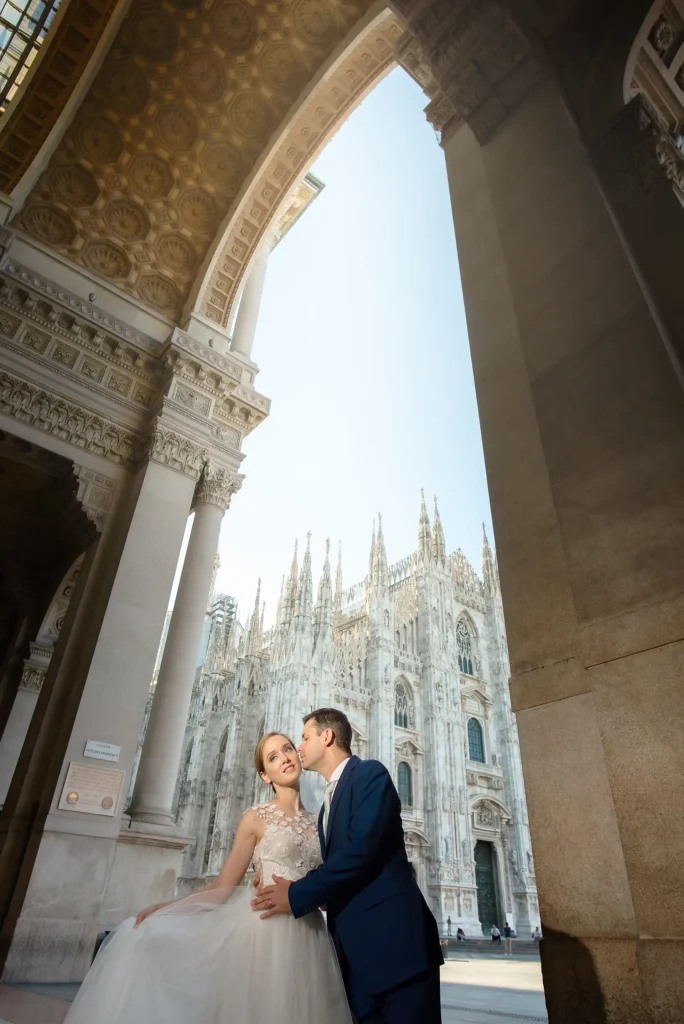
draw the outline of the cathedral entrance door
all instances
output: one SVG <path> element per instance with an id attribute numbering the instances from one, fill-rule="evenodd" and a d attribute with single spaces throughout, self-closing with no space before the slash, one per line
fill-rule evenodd
<path id="1" fill-rule="evenodd" d="M 482 926 L 483 934 L 489 935 L 493 924 L 501 925 L 499 908 L 498 889 L 496 874 L 496 856 L 492 842 L 478 840 L 475 847 L 475 873 L 477 889 L 478 917 Z"/>

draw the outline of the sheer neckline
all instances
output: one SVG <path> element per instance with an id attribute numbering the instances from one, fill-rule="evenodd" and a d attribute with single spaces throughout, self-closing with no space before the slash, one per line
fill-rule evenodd
<path id="1" fill-rule="evenodd" d="M 269 802 L 262 805 L 258 805 L 255 809 L 258 811 L 267 811 L 272 814 L 289 821 L 294 821 L 310 816 L 306 810 L 302 809 L 298 810 L 294 814 L 290 814 L 278 808 L 275 804 Z"/>

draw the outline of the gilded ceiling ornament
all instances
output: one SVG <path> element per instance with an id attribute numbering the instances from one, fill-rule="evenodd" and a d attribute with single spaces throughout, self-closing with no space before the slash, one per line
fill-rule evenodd
<path id="1" fill-rule="evenodd" d="M 239 94 L 234 98 L 231 110 L 235 126 L 240 133 L 247 138 L 262 138 L 267 135 L 272 124 L 272 114 L 268 102 L 257 90 L 250 90 Z"/>
<path id="2" fill-rule="evenodd" d="M 21 218 L 24 228 L 35 238 L 46 243 L 57 246 L 66 246 L 72 243 L 77 233 L 76 226 L 68 216 L 51 207 L 34 205 L 30 207 L 23 213 Z"/>
<path id="3" fill-rule="evenodd" d="M 217 219 L 217 213 L 214 199 L 201 188 L 193 188 L 185 191 L 181 196 L 178 203 L 178 211 L 181 219 L 191 230 L 207 233 L 213 229 Z"/>
<path id="4" fill-rule="evenodd" d="M 126 241 L 141 241 L 147 236 L 150 230 L 149 220 L 143 208 L 133 200 L 125 199 L 117 199 L 110 202 L 105 211 L 104 218 L 107 225 L 114 234 Z"/>
<path id="5" fill-rule="evenodd" d="M 130 262 L 124 251 L 108 240 L 91 240 L 85 246 L 83 252 L 83 260 L 90 269 L 104 277 L 112 279 L 124 279 L 128 277 L 131 267 Z"/>
<path id="6" fill-rule="evenodd" d="M 47 183 L 54 196 L 69 206 L 78 207 L 91 206 L 97 199 L 99 192 L 98 186 L 94 177 L 87 169 L 76 163 L 55 166 L 47 176 Z"/>
<path id="7" fill-rule="evenodd" d="M 113 163 L 117 161 L 123 151 L 123 142 L 119 132 L 115 125 L 104 117 L 90 117 L 82 119 L 76 126 L 73 133 L 74 145 L 81 155 L 93 163 Z"/>
<path id="8" fill-rule="evenodd" d="M 245 53 L 253 46 L 258 37 L 258 26 L 255 14 L 247 4 L 236 0 L 225 0 L 216 4 L 212 17 L 212 24 L 216 38 L 221 46 L 232 52 Z"/>
<path id="9" fill-rule="evenodd" d="M 189 241 L 183 236 L 179 234 L 169 234 L 162 237 L 157 244 L 156 253 L 162 263 L 169 269 L 181 274 L 191 274 L 197 263 L 195 250 Z"/>
<path id="10" fill-rule="evenodd" d="M 198 127 L 194 115 L 182 104 L 170 104 L 160 108 L 157 114 L 156 121 L 157 131 L 161 142 L 172 152 L 185 152 L 192 148 L 198 137 Z"/>
<path id="11" fill-rule="evenodd" d="M 306 71 L 299 54 L 295 57 L 293 49 L 286 42 L 270 42 L 266 48 L 261 58 L 260 63 L 264 78 L 269 86 L 276 92 L 284 91 L 292 92 L 300 85 Z"/>
<path id="12" fill-rule="evenodd" d="M 220 100 L 226 89 L 226 78 L 220 58 L 212 52 L 207 50 L 192 52 L 185 62 L 182 69 L 182 76 L 188 91 L 193 98 L 202 103 L 214 104 Z"/>
<path id="13" fill-rule="evenodd" d="M 337 33 L 337 25 L 334 11 L 328 0 L 294 0 L 292 8 L 292 19 L 295 30 L 305 41 L 315 46 L 328 46 L 335 40 Z"/>
<path id="14" fill-rule="evenodd" d="M 149 273 L 141 276 L 138 285 L 138 292 L 140 296 L 154 307 L 165 312 L 171 312 L 176 310 L 181 302 L 178 290 L 172 281 L 158 273 Z"/>
<path id="15" fill-rule="evenodd" d="M 147 9 L 136 15 L 130 25 L 129 30 L 133 50 L 143 58 L 160 63 L 167 63 L 173 56 L 177 46 L 178 38 L 176 25 L 172 17 L 157 6 Z"/>
<path id="16" fill-rule="evenodd" d="M 138 115 L 144 110 L 149 99 L 149 90 L 146 76 L 139 67 L 131 60 L 111 62 L 103 73 L 102 84 L 107 98 L 116 113 L 126 115 Z"/>
<path id="17" fill-rule="evenodd" d="M 242 161 L 239 149 L 227 142 L 209 143 L 202 156 L 201 161 L 204 171 L 213 183 L 223 188 L 236 188 L 240 181 L 242 170 Z"/>
<path id="18" fill-rule="evenodd" d="M 133 187 L 142 195 L 150 199 L 162 198 L 168 194 L 173 184 L 173 175 L 169 164 L 160 157 L 152 153 L 146 153 L 135 157 L 130 165 L 129 176 Z"/>

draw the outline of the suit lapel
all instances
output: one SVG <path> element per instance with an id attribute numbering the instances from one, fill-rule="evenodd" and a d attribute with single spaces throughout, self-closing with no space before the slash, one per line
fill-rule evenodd
<path id="1" fill-rule="evenodd" d="M 360 763 L 360 759 L 353 754 L 348 763 L 344 769 L 341 777 L 336 785 L 331 803 L 327 826 L 327 831 L 325 837 L 325 846 L 326 852 L 329 845 L 336 812 L 341 796 L 349 782 L 351 776 L 356 767 Z"/>
<path id="2" fill-rule="evenodd" d="M 323 824 L 324 808 L 322 805 L 319 812 L 318 821 L 318 834 L 321 853 L 322 858 L 325 853 L 325 838 L 323 830 Z"/>

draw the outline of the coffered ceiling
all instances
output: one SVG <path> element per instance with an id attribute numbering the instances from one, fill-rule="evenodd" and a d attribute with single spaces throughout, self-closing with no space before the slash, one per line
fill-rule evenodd
<path id="1" fill-rule="evenodd" d="M 78 113 L 14 222 L 33 237 L 173 319 L 180 315 L 203 263 L 247 178 L 290 112 L 303 88 L 372 4 L 369 0 L 158 0 L 136 0 Z M 230 294 L 206 313 L 221 323 L 227 318 Z M 240 259 L 236 282 L 245 261 Z"/>

